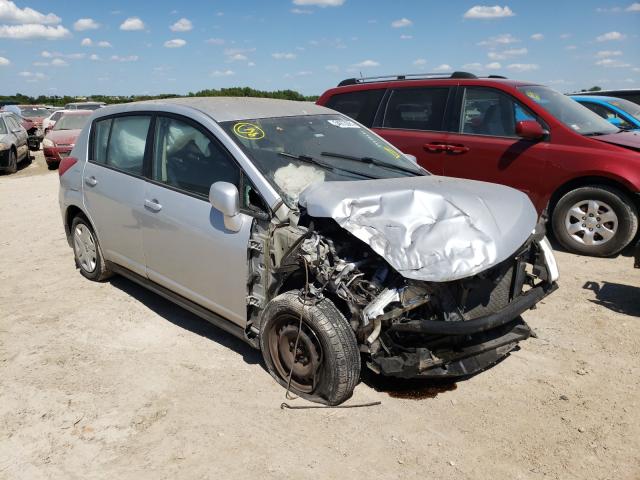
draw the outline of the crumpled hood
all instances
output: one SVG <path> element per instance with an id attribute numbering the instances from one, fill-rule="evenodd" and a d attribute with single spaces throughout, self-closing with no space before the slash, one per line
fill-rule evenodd
<path id="1" fill-rule="evenodd" d="M 629 131 L 625 132 L 620 132 L 611 134 L 595 136 L 590 138 L 600 141 L 640 151 L 640 133 L 636 131 Z"/>
<path id="2" fill-rule="evenodd" d="M 511 256 L 530 236 L 537 222 L 537 212 L 526 194 L 505 186 L 483 182 L 438 176 L 420 176 L 377 180 L 322 182 L 312 184 L 300 194 L 299 203 L 310 216 L 332 218 L 342 227 L 367 244 L 404 277 L 417 280 L 441 282 L 465 278 L 490 268 Z"/>

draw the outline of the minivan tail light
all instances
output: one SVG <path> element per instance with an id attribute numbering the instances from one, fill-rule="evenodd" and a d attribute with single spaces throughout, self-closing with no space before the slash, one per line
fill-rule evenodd
<path id="1" fill-rule="evenodd" d="M 74 157 L 69 156 L 62 159 L 59 165 L 58 171 L 59 175 L 60 176 L 64 175 L 64 173 L 77 163 L 78 159 Z"/>

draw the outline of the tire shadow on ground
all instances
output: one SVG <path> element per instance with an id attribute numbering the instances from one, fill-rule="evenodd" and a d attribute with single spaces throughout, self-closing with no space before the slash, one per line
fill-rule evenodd
<path id="1" fill-rule="evenodd" d="M 259 364 L 265 369 L 260 351 L 253 348 L 248 344 L 215 326 L 203 319 L 155 293 L 121 276 L 115 276 L 109 279 L 110 284 L 134 298 L 163 318 L 177 326 L 213 341 L 241 355 L 245 362 L 252 365 Z"/>
<path id="2" fill-rule="evenodd" d="M 615 312 L 637 317 L 640 317 L 640 287 L 608 282 L 604 281 L 600 283 L 593 281 L 588 281 L 583 285 L 583 289 L 594 291 L 596 299 L 589 299 L 590 302 L 600 305 Z M 629 269 L 633 268 L 630 264 Z"/>

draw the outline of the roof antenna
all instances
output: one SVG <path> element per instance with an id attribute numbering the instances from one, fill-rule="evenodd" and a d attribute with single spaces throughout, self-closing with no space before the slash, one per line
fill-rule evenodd
<path id="1" fill-rule="evenodd" d="M 360 73 L 360 77 L 362 80 L 363 76 L 361 70 L 359 73 Z"/>

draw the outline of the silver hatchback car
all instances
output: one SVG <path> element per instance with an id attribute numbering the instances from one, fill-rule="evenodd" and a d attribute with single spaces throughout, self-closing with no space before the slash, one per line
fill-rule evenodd
<path id="1" fill-rule="evenodd" d="M 81 275 L 98 282 L 113 274 L 121 274 L 180 305 L 261 350 L 269 373 L 283 386 L 307 399 L 333 405 L 348 399 L 359 380 L 362 365 L 379 374 L 400 377 L 454 377 L 474 374 L 497 362 L 533 333 L 520 316 L 556 288 L 558 269 L 533 206 L 524 193 L 503 186 L 467 180 L 433 176 L 372 131 L 337 112 L 310 103 L 248 98 L 185 98 L 111 106 L 97 110 L 82 131 L 71 154 L 59 165 L 62 220 Z"/>

